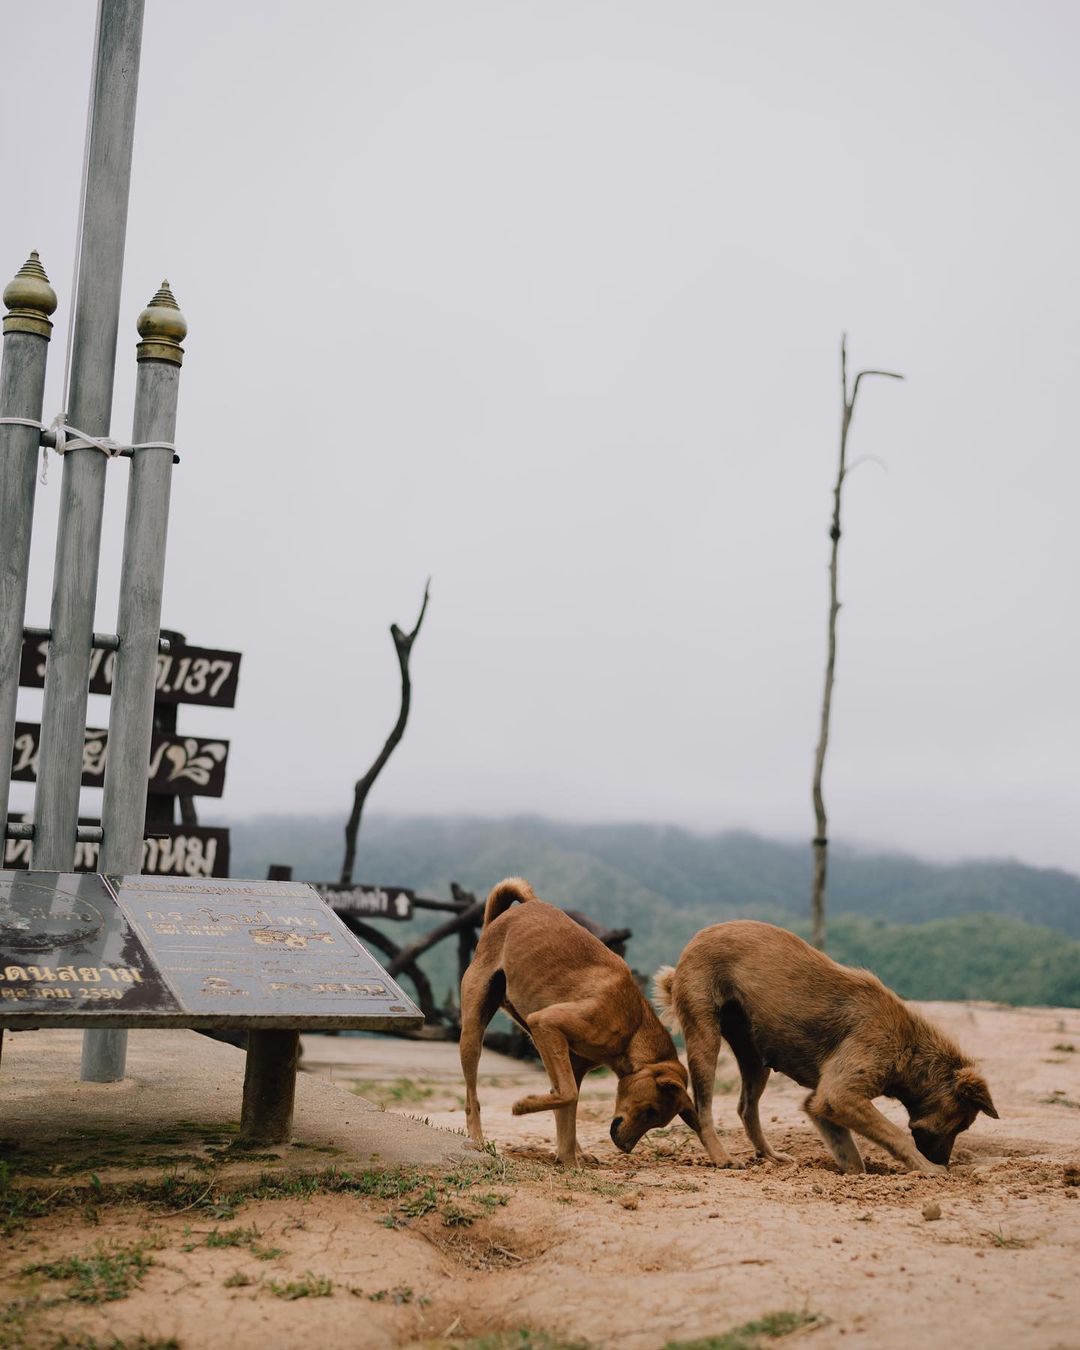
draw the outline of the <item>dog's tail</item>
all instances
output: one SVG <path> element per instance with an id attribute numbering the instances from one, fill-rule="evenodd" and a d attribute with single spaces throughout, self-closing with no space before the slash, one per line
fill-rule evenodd
<path id="1" fill-rule="evenodd" d="M 537 897 L 528 882 L 521 878 L 513 877 L 502 880 L 492 889 L 487 899 L 484 912 L 483 927 L 487 927 L 513 904 L 537 900 Z"/>
<path id="2" fill-rule="evenodd" d="M 657 970 L 653 978 L 653 1002 L 662 1023 L 673 1031 L 679 1031 L 679 1020 L 675 1010 L 672 985 L 677 970 L 671 966 L 663 966 Z"/>

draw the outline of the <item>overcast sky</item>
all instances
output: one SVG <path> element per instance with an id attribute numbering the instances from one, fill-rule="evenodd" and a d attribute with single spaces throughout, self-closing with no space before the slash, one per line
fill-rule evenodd
<path id="1" fill-rule="evenodd" d="M 393 722 L 400 690 L 388 624 L 411 626 L 429 573 L 433 599 L 413 657 L 414 707 L 406 738 L 370 799 L 369 810 L 655 820 L 810 837 L 810 783 L 823 676 L 829 519 L 840 415 L 839 339 L 847 330 L 852 364 L 899 370 L 907 380 L 863 383 L 850 452 L 878 457 L 851 477 L 845 502 L 838 671 L 826 792 L 833 837 L 948 857 L 991 853 L 1080 871 L 1080 574 L 1078 52 L 1080 9 L 1073 3 L 726 3 L 722 0 L 452 0 L 235 4 L 147 2 L 113 433 L 130 435 L 136 314 L 167 275 L 191 326 L 182 378 L 164 621 L 196 643 L 244 652 L 237 709 L 181 708 L 180 730 L 232 740 L 226 798 L 201 805 L 204 822 L 257 811 L 342 811 Z M 95 5 L 3 0 L 2 281 L 37 247 L 60 295 L 45 416 L 59 410 Z M 60 470 L 39 498 L 27 622 L 47 624 Z M 112 466 L 96 627 L 114 626 L 127 468 Z M 20 713 L 36 718 L 41 695 L 25 693 Z M 104 726 L 108 707 L 93 697 L 89 720 Z"/>

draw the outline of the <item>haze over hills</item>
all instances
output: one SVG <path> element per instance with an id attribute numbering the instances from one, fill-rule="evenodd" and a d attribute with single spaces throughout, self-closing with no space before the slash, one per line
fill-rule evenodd
<path id="1" fill-rule="evenodd" d="M 547 900 L 584 911 L 601 922 L 634 930 L 628 958 L 640 970 L 674 960 L 690 935 L 705 925 L 736 917 L 762 918 L 806 933 L 811 857 L 806 844 L 776 841 L 739 831 L 702 835 L 671 826 L 571 824 L 524 816 L 504 820 L 372 817 L 364 822 L 358 847 L 357 880 L 408 886 L 430 895 L 445 896 L 451 879 L 481 895 L 504 875 L 524 874 Z M 980 998 L 1019 1003 L 1080 1006 L 1080 878 L 1063 871 L 1030 867 L 1014 861 L 979 861 L 945 864 L 833 845 L 829 854 L 829 951 L 839 960 L 872 968 L 904 996 L 922 998 Z M 233 821 L 233 875 L 264 876 L 269 862 L 290 863 L 297 879 L 334 879 L 344 850 L 341 818 L 266 816 Z M 430 925 L 427 916 L 408 926 L 393 925 L 396 940 Z M 452 979 L 450 965 L 440 957 L 429 966 L 436 978 Z"/>

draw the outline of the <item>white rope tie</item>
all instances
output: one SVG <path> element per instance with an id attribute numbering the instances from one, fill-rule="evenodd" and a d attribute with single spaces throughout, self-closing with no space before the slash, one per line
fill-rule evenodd
<path id="1" fill-rule="evenodd" d="M 155 441 L 136 443 L 122 443 L 108 437 L 97 437 L 67 424 L 64 414 L 58 414 L 48 426 L 36 420 L 18 417 L 0 417 L 0 425 L 19 425 L 35 428 L 42 432 L 51 433 L 55 438 L 54 451 L 60 456 L 77 449 L 96 448 L 110 459 L 128 455 L 137 450 L 156 449 L 167 450 L 175 453 L 176 447 L 173 442 Z M 43 486 L 47 484 L 47 467 L 48 445 L 42 444 L 42 470 L 40 480 Z"/>

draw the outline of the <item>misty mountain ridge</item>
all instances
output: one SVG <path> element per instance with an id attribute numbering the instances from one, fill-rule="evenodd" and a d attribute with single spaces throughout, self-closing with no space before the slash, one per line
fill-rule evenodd
<path id="1" fill-rule="evenodd" d="M 808 843 L 770 839 L 741 829 L 705 834 L 666 824 L 577 824 L 526 816 L 501 819 L 437 817 L 373 817 L 364 821 L 359 840 L 356 879 L 409 887 L 443 897 L 452 879 L 481 895 L 505 875 L 525 875 L 551 902 L 595 911 L 609 922 L 628 922 L 612 912 L 621 905 L 716 911 L 714 921 L 735 917 L 801 917 L 808 913 L 811 863 Z M 836 842 L 829 847 L 828 908 L 832 915 L 851 914 L 892 922 L 919 923 L 973 913 L 992 913 L 1080 937 L 1080 877 L 1059 869 L 1034 867 L 1017 861 L 984 859 L 939 863 L 892 851 L 877 851 Z M 343 820 L 335 817 L 275 815 L 232 820 L 233 875 L 263 876 L 270 862 L 291 863 L 297 879 L 335 879 L 343 851 Z"/>
<path id="2" fill-rule="evenodd" d="M 640 824 L 573 824 L 532 817 L 497 819 L 372 816 L 362 824 L 355 879 L 446 897 L 451 879 L 482 897 L 504 875 L 524 875 L 545 900 L 581 910 L 606 925 L 632 929 L 627 959 L 643 972 L 675 960 L 690 936 L 708 924 L 739 917 L 772 921 L 808 935 L 811 854 L 807 844 L 770 840 L 741 830 L 704 835 L 673 826 Z M 872 969 L 902 996 L 925 999 L 984 999 L 1021 1004 L 1080 1006 L 1080 878 L 1059 870 L 1034 868 L 1015 861 L 971 861 L 944 864 L 835 844 L 829 849 L 828 950 L 838 960 Z M 271 862 L 291 864 L 297 880 L 334 880 L 343 854 L 343 821 L 335 817 L 266 816 L 233 821 L 233 875 L 262 877 Z M 423 959 L 440 995 L 452 992 L 456 979 L 453 943 L 445 943 Z M 387 923 L 388 934 L 401 943 L 442 921 L 443 915 L 423 913 L 408 924 Z"/>

